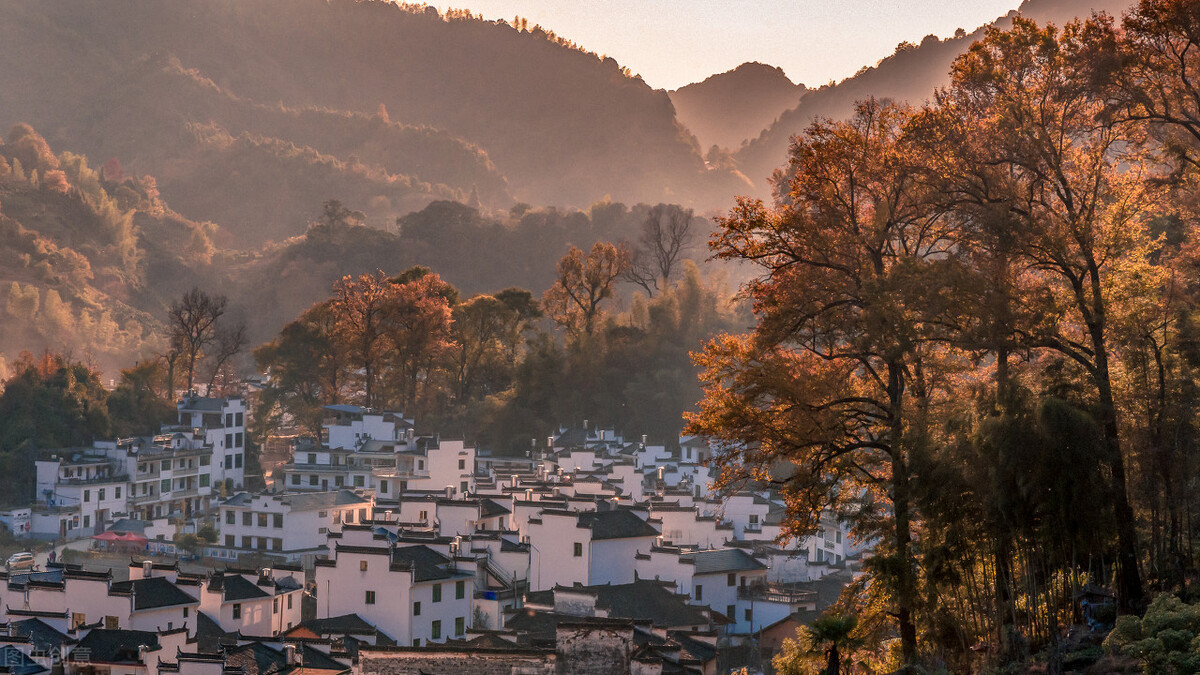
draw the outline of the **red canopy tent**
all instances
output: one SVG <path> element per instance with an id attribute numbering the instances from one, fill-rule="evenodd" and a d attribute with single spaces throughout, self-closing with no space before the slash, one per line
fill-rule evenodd
<path id="1" fill-rule="evenodd" d="M 108 542 L 121 541 L 121 537 L 124 536 L 111 531 L 107 531 L 90 537 L 95 540 Z"/>

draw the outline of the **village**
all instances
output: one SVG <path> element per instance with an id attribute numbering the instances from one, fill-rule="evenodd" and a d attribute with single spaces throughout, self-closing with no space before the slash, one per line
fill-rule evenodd
<path id="1" fill-rule="evenodd" d="M 0 521 L 21 540 L 52 543 L 51 554 L 10 558 L 0 590 L 0 648 L 13 673 L 145 675 L 479 673 L 722 673 L 747 664 L 766 673 L 782 643 L 827 608 L 855 575 L 864 547 L 833 514 L 825 514 L 815 535 L 782 543 L 783 504 L 770 488 L 752 485 L 725 495 L 711 491 L 709 440 L 684 436 L 673 449 L 583 422 L 532 439 L 525 457 L 494 456 L 460 440 L 415 434 L 415 421 L 403 414 L 348 405 L 327 405 L 320 438 L 295 437 L 288 460 L 269 471 L 264 490 L 248 490 L 245 398 L 188 395 L 177 402 L 178 419 L 154 437 L 98 440 L 90 446 L 42 451 L 37 463 L 36 504 L 0 513 Z"/>

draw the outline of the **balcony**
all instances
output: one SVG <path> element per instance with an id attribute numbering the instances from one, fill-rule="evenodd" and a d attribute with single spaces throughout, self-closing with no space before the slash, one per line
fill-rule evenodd
<path id="1" fill-rule="evenodd" d="M 129 476 L 125 474 L 120 474 L 116 475 L 107 475 L 90 478 L 60 478 L 57 484 L 64 485 L 85 485 L 102 484 L 121 483 L 129 481 Z"/>
<path id="2" fill-rule="evenodd" d="M 334 473 L 349 473 L 350 467 L 344 464 L 314 464 L 294 462 L 283 465 L 283 469 L 288 472 Z"/>
<path id="3" fill-rule="evenodd" d="M 137 495 L 130 495 L 128 500 L 131 505 L 138 505 L 156 502 L 161 500 L 161 495 L 157 493 L 149 493 L 151 494 Z"/>
<path id="4" fill-rule="evenodd" d="M 177 467 L 172 470 L 172 475 L 176 477 L 190 476 L 197 475 L 201 467 L 197 466 L 183 468 Z"/>
<path id="5" fill-rule="evenodd" d="M 816 598 L 816 591 L 787 586 L 772 584 L 756 584 L 738 588 L 738 599 L 791 605 L 804 604 L 815 604 Z"/>

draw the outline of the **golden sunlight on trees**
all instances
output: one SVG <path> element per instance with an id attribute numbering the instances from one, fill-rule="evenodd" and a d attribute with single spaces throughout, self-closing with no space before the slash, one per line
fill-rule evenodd
<path id="1" fill-rule="evenodd" d="M 626 246 L 597 241 L 588 254 L 573 246 L 558 264 L 558 276 L 554 284 L 542 297 L 546 315 L 574 336 L 593 335 L 602 312 L 602 303 L 611 297 L 615 283 L 630 266 L 631 256 Z"/>

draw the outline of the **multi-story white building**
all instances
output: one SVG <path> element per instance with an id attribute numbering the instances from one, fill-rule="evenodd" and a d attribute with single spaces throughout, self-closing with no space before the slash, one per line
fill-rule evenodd
<path id="1" fill-rule="evenodd" d="M 222 503 L 219 508 L 220 541 L 225 547 L 279 554 L 294 558 L 302 554 L 323 551 L 328 533 L 339 529 L 343 523 L 355 523 L 366 522 L 373 518 L 374 501 L 372 495 L 348 490 L 336 490 L 327 492 L 264 494 L 239 493 Z"/>
<path id="2" fill-rule="evenodd" d="M 188 396 L 178 402 L 178 425 L 163 430 L 191 431 L 193 435 L 201 437 L 204 444 L 212 448 L 212 483 L 230 493 L 234 490 L 243 488 L 245 480 L 246 426 L 246 404 L 240 396 L 219 398 Z"/>
<path id="3" fill-rule="evenodd" d="M 393 545 L 376 542 L 347 544 L 335 537 L 331 542 L 330 558 L 316 562 L 317 619 L 355 614 L 396 640 L 397 644 L 418 646 L 463 637 L 471 624 L 476 575 L 475 569 L 461 570 L 456 567 L 456 558 L 446 556 L 425 545 Z"/>
<path id="4" fill-rule="evenodd" d="M 61 509 L 69 512 L 69 517 L 58 521 L 57 531 L 48 534 L 61 537 L 88 535 L 103 531 L 104 524 L 110 521 L 114 515 L 128 513 L 129 476 L 125 465 L 96 448 L 73 448 L 46 452 L 35 461 L 37 505 L 40 509 Z"/>
<path id="5" fill-rule="evenodd" d="M 576 583 L 590 585 L 610 583 L 619 584 L 633 582 L 634 576 L 635 556 L 639 550 L 648 550 L 660 532 L 645 520 L 646 513 L 623 508 L 602 511 L 566 511 L 554 509 L 543 509 L 525 524 L 527 534 L 524 540 L 532 547 L 531 585 L 534 590 L 552 589 L 557 585 L 569 586 Z"/>

